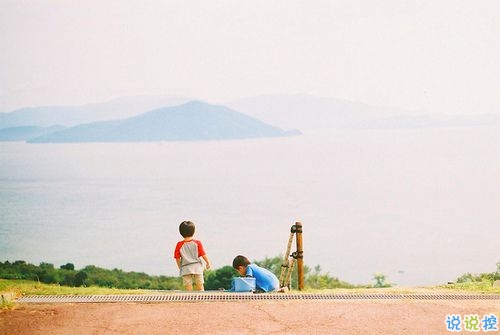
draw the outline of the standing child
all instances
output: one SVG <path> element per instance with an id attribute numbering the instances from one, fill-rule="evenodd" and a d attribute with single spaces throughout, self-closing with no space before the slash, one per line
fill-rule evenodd
<path id="1" fill-rule="evenodd" d="M 241 255 L 239 255 L 234 258 L 233 263 L 233 267 L 241 276 L 248 277 L 255 277 L 256 290 L 266 292 L 276 291 L 280 291 L 278 278 L 269 270 L 258 266 L 250 262 L 249 259 Z"/>
<path id="2" fill-rule="evenodd" d="M 179 231 L 184 239 L 178 242 L 175 248 L 174 255 L 178 267 L 180 271 L 180 275 L 183 279 L 184 288 L 189 291 L 193 290 L 193 281 L 196 290 L 204 291 L 204 281 L 203 274 L 204 266 L 201 257 L 205 261 L 207 270 L 211 268 L 211 264 L 204 250 L 201 241 L 193 239 L 195 231 L 195 226 L 193 222 L 189 221 L 183 221 L 179 227 Z"/>

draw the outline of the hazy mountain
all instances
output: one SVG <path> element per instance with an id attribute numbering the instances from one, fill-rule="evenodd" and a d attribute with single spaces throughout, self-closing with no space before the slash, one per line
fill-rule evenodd
<path id="1" fill-rule="evenodd" d="M 157 109 L 131 118 L 84 124 L 73 127 L 54 133 L 29 140 L 29 142 L 117 142 L 140 141 L 184 141 L 272 137 L 291 135 L 299 132 L 286 132 L 276 127 L 264 123 L 256 119 L 219 105 L 212 105 L 198 101 L 192 101 L 182 105 Z"/>
<path id="2" fill-rule="evenodd" d="M 459 115 L 451 117 L 452 116 L 448 117 L 445 121 L 448 125 L 453 126 L 485 126 L 500 125 L 500 113 L 488 113 L 490 114 L 466 115 Z"/>
<path id="3" fill-rule="evenodd" d="M 168 96 L 164 97 L 148 96 L 138 96 L 134 97 L 124 97 L 101 103 L 76 106 L 50 106 L 22 108 L 11 112 L 4 113 L 0 113 L 0 129 L 4 128 L 24 126 L 33 126 L 46 127 L 55 125 L 72 126 L 84 123 L 129 117 L 137 115 L 157 108 L 182 104 L 188 101 L 189 98 Z"/>
<path id="4" fill-rule="evenodd" d="M 0 129 L 0 141 L 25 141 L 32 138 L 49 134 L 64 129 L 64 127 L 60 126 L 45 127 L 27 126 L 21 127 L 15 127 Z"/>
<path id="5" fill-rule="evenodd" d="M 376 107 L 364 104 L 330 98 L 319 97 L 302 94 L 298 94 L 288 95 L 284 94 L 282 95 L 264 95 L 237 100 L 226 104 L 228 106 L 248 115 L 255 117 L 265 122 L 287 129 L 345 128 L 355 126 L 358 122 L 374 120 L 384 117 L 388 117 L 402 114 L 403 111 L 387 108 Z"/>
<path id="6" fill-rule="evenodd" d="M 285 129 L 291 129 L 295 128 L 303 130 L 308 129 L 331 128 L 335 129 L 352 128 L 411 128 L 465 126 L 480 126 L 500 124 L 500 114 L 468 115 L 451 116 L 431 114 L 420 111 L 410 111 L 392 108 L 375 106 L 343 100 L 300 94 L 293 95 L 266 95 L 247 98 L 225 104 L 238 111 L 257 118 L 263 121 Z"/>
<path id="7" fill-rule="evenodd" d="M 355 126 L 357 128 L 368 128 L 370 129 L 381 128 L 385 129 L 390 128 L 427 128 L 450 127 L 466 127 L 489 126 L 500 125 L 500 114 L 459 115 L 450 115 L 438 114 L 430 115 L 432 114 L 420 113 L 422 114 L 408 115 L 403 115 L 381 118 L 374 120 L 359 121 Z"/>
<path id="8" fill-rule="evenodd" d="M 334 129 L 357 128 L 412 128 L 433 127 L 500 125 L 500 114 L 468 115 L 451 116 L 431 114 L 420 111 L 409 111 L 392 108 L 379 107 L 343 100 L 300 94 L 284 95 L 264 95 L 242 99 L 225 104 L 234 110 L 256 118 L 266 123 L 285 129 L 306 129 L 329 128 Z M 136 96 L 132 97 L 124 97 L 102 103 L 73 106 L 53 106 L 22 108 L 8 113 L 0 113 L 0 129 L 24 126 L 48 127 L 53 125 L 72 126 L 94 122 L 127 118 L 159 108 L 179 105 L 187 102 L 189 98 L 168 96 L 163 97 L 153 96 Z"/>

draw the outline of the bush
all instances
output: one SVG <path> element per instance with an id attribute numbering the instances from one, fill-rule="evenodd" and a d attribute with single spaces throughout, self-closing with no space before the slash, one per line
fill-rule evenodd
<path id="1" fill-rule="evenodd" d="M 209 290 L 230 289 L 232 284 L 232 278 L 236 275 L 236 271 L 230 266 L 225 266 L 221 268 L 213 271 L 207 271 L 205 277 L 205 289 Z"/>
<path id="2" fill-rule="evenodd" d="M 496 263 L 496 271 L 491 273 L 480 273 L 478 274 L 466 273 L 461 276 L 457 278 L 457 283 L 469 283 L 488 282 L 492 283 L 496 280 L 500 279 L 500 262 Z"/>
<path id="3" fill-rule="evenodd" d="M 74 267 L 72 263 L 61 265 L 57 270 L 52 263 L 42 263 L 38 266 L 21 261 L 16 261 L 12 263 L 7 262 L 0 262 L 0 278 L 7 279 L 21 279 L 37 281 L 49 284 L 59 284 L 65 286 L 79 287 L 80 286 L 95 286 L 126 289 L 141 289 L 172 290 L 181 289 L 181 285 L 178 277 L 154 276 L 150 276 L 144 273 L 136 272 L 127 272 L 117 269 L 109 270 L 90 265 L 78 271 Z"/>

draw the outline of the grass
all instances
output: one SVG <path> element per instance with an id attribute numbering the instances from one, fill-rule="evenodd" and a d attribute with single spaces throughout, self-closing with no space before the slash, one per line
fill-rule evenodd
<path id="1" fill-rule="evenodd" d="M 0 291 L 0 309 L 10 309 L 14 308 L 15 305 L 13 299 L 13 294 L 11 293 L 1 293 Z"/>
<path id="2" fill-rule="evenodd" d="M 493 293 L 500 294 L 500 286 L 493 286 L 490 281 L 482 281 L 478 282 L 457 283 L 439 286 L 439 288 L 456 291 L 469 291 L 485 293 Z"/>
<path id="3" fill-rule="evenodd" d="M 45 284 L 34 281 L 22 280 L 10 280 L 0 279 L 0 292 L 8 292 L 13 293 L 16 298 L 26 295 L 100 295 L 123 294 L 142 294 L 147 292 L 143 290 L 130 290 L 110 288 L 98 287 L 93 286 L 89 287 L 72 287 L 62 286 L 55 284 Z"/>
<path id="4" fill-rule="evenodd" d="M 454 284 L 452 285 L 431 286 L 423 287 L 400 287 L 374 288 L 363 288 L 341 289 L 307 289 L 301 292 L 308 293 L 320 293 L 343 294 L 374 294 L 378 293 L 395 294 L 428 294 L 437 293 L 441 294 L 452 293 L 465 293 L 488 294 L 500 294 L 500 287 L 473 285 L 465 284 L 467 285 Z M 298 293 L 299 291 L 292 290 L 291 293 Z"/>
<path id="5" fill-rule="evenodd" d="M 492 282 L 488 281 L 476 282 L 458 283 L 434 286 L 414 287 L 401 287 L 397 286 L 381 288 L 367 287 L 344 288 L 332 289 L 307 289 L 302 292 L 309 293 L 339 293 L 346 294 L 377 293 L 400 294 L 432 293 L 467 293 L 500 294 L 500 286 L 493 286 Z M 299 292 L 294 290 L 294 293 Z"/>
<path id="6" fill-rule="evenodd" d="M 101 295 L 124 294 L 147 294 L 148 290 L 130 290 L 99 287 L 69 287 L 52 284 L 45 284 L 33 281 L 21 280 L 10 280 L 0 279 L 0 293 L 3 297 L 0 301 L 0 308 L 11 308 L 13 303 L 11 298 L 17 298 L 27 295 Z M 372 288 L 334 289 L 307 289 L 302 292 L 306 293 L 341 293 L 346 294 L 377 293 L 409 294 L 416 293 L 471 293 L 500 294 L 500 286 L 492 286 L 492 282 L 487 281 L 480 282 L 458 283 L 438 286 L 422 287 L 412 287 L 408 288 L 404 287 Z M 299 293 L 299 291 L 294 290 L 290 293 Z"/>

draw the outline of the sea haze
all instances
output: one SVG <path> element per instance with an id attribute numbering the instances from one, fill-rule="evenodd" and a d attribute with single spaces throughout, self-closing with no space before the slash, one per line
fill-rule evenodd
<path id="1" fill-rule="evenodd" d="M 492 272 L 500 258 L 499 238 L 500 232 L 500 182 L 499 127 L 460 128 L 385 130 L 342 130 L 306 133 L 302 136 L 228 141 L 54 144 L 0 143 L 0 253 L 2 260 L 25 260 L 36 264 L 43 261 L 60 265 L 72 261 L 78 269 L 88 264 L 158 274 L 177 275 L 172 249 L 179 239 L 178 224 L 188 218 L 197 224 L 196 238 L 202 240 L 215 269 L 229 264 L 237 253 L 256 260 L 284 253 L 290 226 L 297 220 L 304 224 L 304 262 L 311 267 L 319 264 L 325 272 L 355 284 L 370 283 L 375 272 L 384 273 L 390 282 L 400 285 L 444 284 L 466 272 Z"/>

